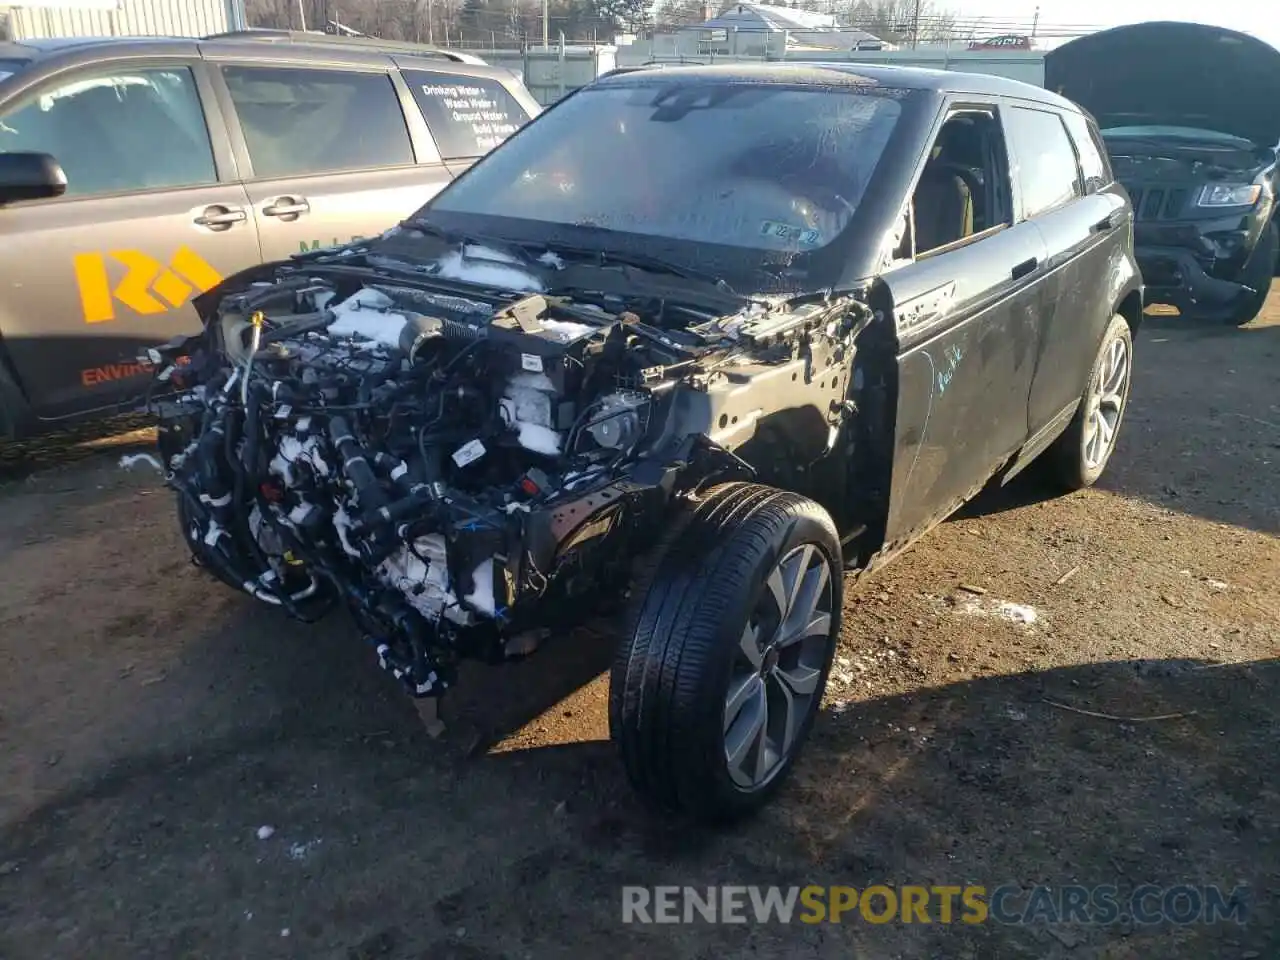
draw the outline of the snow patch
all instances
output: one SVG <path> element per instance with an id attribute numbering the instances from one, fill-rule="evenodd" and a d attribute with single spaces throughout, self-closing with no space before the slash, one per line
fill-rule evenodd
<path id="1" fill-rule="evenodd" d="M 508 382 L 511 387 L 518 389 L 554 393 L 556 388 L 550 379 L 543 373 L 522 372 L 512 375 Z"/>
<path id="2" fill-rule="evenodd" d="M 540 292 L 544 287 L 536 277 L 512 265 L 520 262 L 513 257 L 488 248 L 474 246 L 466 248 L 465 254 L 461 251 L 453 251 L 438 259 L 436 276 L 486 286 L 522 292 Z"/>
<path id="3" fill-rule="evenodd" d="M 558 455 L 561 447 L 561 436 L 552 426 L 552 385 L 544 374 L 522 374 L 514 375 L 509 381 L 506 394 L 499 402 L 506 419 L 516 430 L 518 443 L 529 451 L 549 456 Z"/>
<path id="4" fill-rule="evenodd" d="M 493 616 L 496 606 L 493 588 L 493 558 L 487 558 L 478 564 L 473 572 L 474 590 L 464 597 L 464 601 L 473 608 L 487 616 Z"/>
<path id="5" fill-rule="evenodd" d="M 964 598 L 957 603 L 955 609 L 959 612 L 970 615 L 991 617 L 1022 625 L 1028 625 L 1038 622 L 1039 612 L 1031 606 L 977 596 Z"/>
<path id="6" fill-rule="evenodd" d="M 289 858 L 295 861 L 304 861 L 316 847 L 322 843 L 321 839 L 317 838 L 305 843 L 294 842 L 288 849 L 288 854 Z"/>
<path id="7" fill-rule="evenodd" d="M 118 466 L 122 469 L 129 469 L 139 463 L 145 463 L 150 465 L 158 472 L 163 473 L 163 468 L 158 459 L 148 453 L 121 456 Z"/>
<path id="8" fill-rule="evenodd" d="M 358 336 L 394 347 L 398 346 L 401 332 L 405 324 L 404 314 L 387 311 L 393 302 L 389 296 L 380 291 L 365 287 L 333 308 L 334 319 L 327 330 L 335 336 Z"/>
<path id="9" fill-rule="evenodd" d="M 532 423 L 522 422 L 517 422 L 518 434 L 517 438 L 520 445 L 529 451 L 549 456 L 556 456 L 560 451 L 561 436 L 556 432 L 547 427 Z"/>
<path id="10" fill-rule="evenodd" d="M 569 321 L 563 321 L 551 319 L 541 319 L 539 324 L 547 330 L 556 334 L 558 340 L 566 343 L 575 341 L 596 332 L 596 328 L 586 324 Z"/>

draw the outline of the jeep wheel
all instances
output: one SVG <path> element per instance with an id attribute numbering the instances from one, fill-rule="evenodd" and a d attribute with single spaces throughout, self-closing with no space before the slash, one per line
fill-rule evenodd
<path id="1" fill-rule="evenodd" d="M 1112 319 L 1106 332 L 1075 415 L 1067 428 L 1045 452 L 1045 463 L 1057 483 L 1071 491 L 1091 486 L 1101 475 L 1114 449 L 1130 395 L 1132 375 L 1133 343 L 1130 328 L 1124 317 L 1117 314 Z"/>
<path id="2" fill-rule="evenodd" d="M 1263 309 L 1271 287 L 1277 259 L 1280 254 L 1280 231 L 1274 221 L 1266 226 L 1248 262 L 1242 271 L 1240 281 L 1255 291 L 1249 298 L 1241 302 L 1239 306 L 1227 319 L 1227 324 L 1241 326 L 1253 320 Z"/>
<path id="3" fill-rule="evenodd" d="M 732 820 L 758 809 L 784 781 L 808 736 L 823 694 L 840 627 L 843 567 L 835 526 L 824 508 L 799 495 L 753 484 L 737 483 L 716 487 L 680 520 L 680 530 L 654 558 L 652 570 L 637 583 L 624 637 L 611 674 L 610 726 L 631 782 L 645 799 L 664 811 L 683 813 L 703 822 Z"/>

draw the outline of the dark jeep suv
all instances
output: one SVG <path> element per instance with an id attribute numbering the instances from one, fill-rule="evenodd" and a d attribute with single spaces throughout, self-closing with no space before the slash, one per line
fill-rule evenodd
<path id="1" fill-rule="evenodd" d="M 1046 59 L 1046 86 L 1080 103 L 1096 117 L 1116 175 L 1130 193 L 1136 217 L 1135 240 L 1148 302 L 1170 304 L 1190 318 L 1233 324 L 1249 323 L 1261 310 L 1278 267 L 1279 232 L 1274 217 L 1278 182 L 1277 149 L 1280 134 L 1280 51 L 1254 38 L 1222 29 L 1185 23 L 1147 23 L 1083 37 L 1052 52 Z"/>

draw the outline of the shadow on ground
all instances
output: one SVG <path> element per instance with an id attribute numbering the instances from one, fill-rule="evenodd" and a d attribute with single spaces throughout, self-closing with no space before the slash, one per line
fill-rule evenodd
<path id="1" fill-rule="evenodd" d="M 1256 478 L 1273 472 L 1280 461 L 1280 326 L 1204 328 L 1188 325 L 1177 318 L 1147 317 L 1135 347 L 1134 392 L 1117 452 L 1099 484 L 1101 489 L 1154 502 L 1183 513 L 1272 534 L 1280 533 L 1280 485 L 1259 489 Z"/>
<path id="2" fill-rule="evenodd" d="M 99 456 L 106 451 L 132 452 L 148 448 L 154 444 L 154 418 L 146 414 L 130 412 L 81 422 L 59 428 L 43 435 L 18 441 L 0 440 L 0 485 L 27 479 L 39 471 L 83 461 Z"/>
<path id="3" fill-rule="evenodd" d="M 449 958 L 813 956 L 995 958 L 1265 957 L 1280 928 L 1266 894 L 1280 879 L 1277 810 L 1280 660 L 1226 665 L 1167 660 L 1108 663 L 968 681 L 827 710 L 790 788 L 762 816 L 732 831 L 710 832 L 660 822 L 637 806 L 609 744 L 601 741 L 486 755 L 451 734 L 444 743 L 426 739 L 406 699 L 370 670 L 341 621 L 280 639 L 277 624 L 255 612 L 209 633 L 183 666 L 245 697 L 237 724 L 202 729 L 195 717 L 173 748 L 121 761 L 51 798 L 0 833 L 0 956 Z M 736 884 L 1117 885 L 1121 904 L 1137 884 L 1188 884 L 1251 890 L 1247 923 L 1174 925 L 870 924 L 859 918 L 837 925 L 624 925 L 619 921 L 622 884 Z M 603 665 L 610 647 L 585 632 L 553 656 L 478 674 L 456 718 L 483 713 L 496 730 L 512 730 L 556 703 Z M 220 679 L 214 664 L 247 673 Z M 278 705 L 259 717 L 249 701 Z"/>
<path id="4" fill-rule="evenodd" d="M 1271 534 L 1280 533 L 1280 485 L 1257 486 L 1256 478 L 1280 466 L 1280 325 L 1254 328 L 1204 327 L 1172 317 L 1148 316 L 1137 341 L 1133 392 L 1116 451 L 1097 489 L 1137 498 L 1180 512 Z M 952 520 L 971 519 L 1025 507 L 1059 495 L 1032 466 L 1003 487 L 994 483 L 953 515 Z"/>

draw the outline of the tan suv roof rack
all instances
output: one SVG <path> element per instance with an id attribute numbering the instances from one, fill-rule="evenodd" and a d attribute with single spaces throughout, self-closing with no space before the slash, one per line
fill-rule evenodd
<path id="1" fill-rule="evenodd" d="M 201 37 L 204 41 L 231 40 L 340 46 L 401 53 L 425 57 L 433 57 L 459 63 L 487 66 L 483 58 L 453 50 L 408 42 L 385 40 L 373 37 L 336 35 L 315 31 L 284 30 L 260 28 L 253 28 L 244 30 L 224 32 Z"/>

